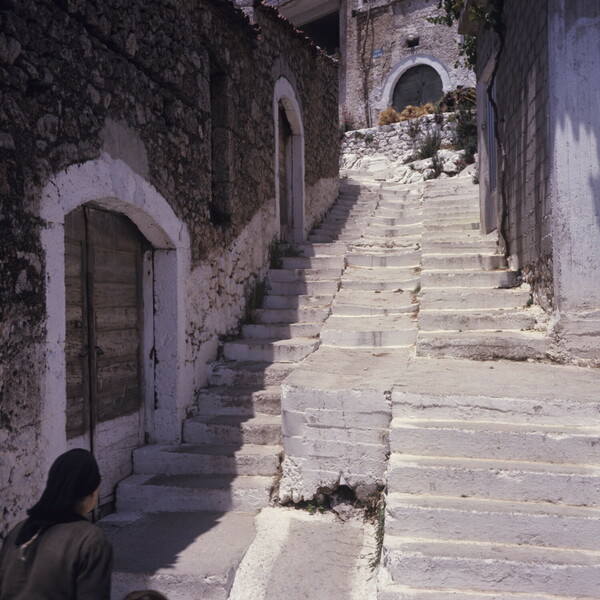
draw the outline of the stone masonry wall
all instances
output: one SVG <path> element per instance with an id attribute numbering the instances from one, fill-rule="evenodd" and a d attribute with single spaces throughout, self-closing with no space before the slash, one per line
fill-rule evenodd
<path id="1" fill-rule="evenodd" d="M 442 146 L 452 145 L 455 139 L 456 123 L 455 115 L 451 113 L 438 115 L 429 115 L 419 118 L 383 126 L 356 130 L 347 132 L 342 136 L 341 149 L 342 163 L 347 163 L 350 156 L 354 160 L 365 156 L 382 155 L 392 161 L 412 155 L 417 152 L 420 146 L 428 136 L 438 135 Z"/>
<path id="2" fill-rule="evenodd" d="M 248 293 L 267 268 L 268 246 L 276 235 L 275 209 L 273 92 L 276 81 L 284 75 L 295 89 L 305 131 L 307 219 L 317 219 L 335 198 L 338 164 L 336 67 L 269 9 L 256 9 L 257 28 L 224 0 L 144 0 L 4 0 L 0 7 L 0 192 L 0 536 L 21 516 L 44 484 L 46 455 L 39 438 L 42 405 L 45 400 L 41 370 L 46 326 L 45 281 L 47 268 L 40 238 L 44 224 L 39 218 L 42 188 L 54 176 L 74 164 L 98 159 L 104 152 L 128 164 L 164 197 L 190 233 L 192 266 L 187 287 L 188 359 L 195 364 L 195 385 L 201 385 L 206 375 L 205 363 L 215 357 L 217 336 L 235 328 L 244 313 Z M 211 148 L 211 74 L 225 73 L 224 104 L 227 148 Z M 220 151 L 229 162 L 229 193 L 225 201 L 211 197 L 211 152 Z"/>
<path id="3" fill-rule="evenodd" d="M 550 158 L 548 116 L 549 112 L 547 10 L 546 3 L 524 3 L 517 0 L 507 0 L 504 4 L 504 21 L 506 25 L 506 43 L 500 62 L 496 83 L 500 130 L 506 158 L 504 177 L 504 194 L 508 205 L 499 207 L 499 223 L 504 218 L 503 234 L 507 239 L 509 252 L 515 267 L 520 268 L 533 289 L 537 302 L 547 310 L 553 309 L 553 279 L 550 194 L 549 185 Z M 482 70 L 498 48 L 498 40 L 490 33 L 479 37 L 478 70 Z"/>
<path id="4" fill-rule="evenodd" d="M 406 63 L 406 67 L 422 64 L 434 64 L 447 75 L 450 82 L 448 89 L 454 89 L 459 85 L 470 86 L 474 85 L 474 74 L 462 66 L 454 66 L 459 61 L 458 48 L 459 37 L 456 29 L 429 23 L 425 18 L 438 13 L 436 0 L 373 0 L 361 4 L 356 0 L 348 1 L 346 28 L 347 32 L 346 55 L 347 72 L 345 109 L 358 126 L 376 125 L 378 113 L 392 104 L 383 94 L 386 83 L 400 65 Z M 413 48 L 407 47 L 406 38 L 411 34 L 419 36 L 419 45 Z M 369 90 L 365 97 L 365 89 Z"/>

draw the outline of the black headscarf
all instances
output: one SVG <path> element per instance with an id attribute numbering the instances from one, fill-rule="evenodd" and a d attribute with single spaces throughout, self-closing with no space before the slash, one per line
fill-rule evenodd
<path id="1" fill-rule="evenodd" d="M 15 544 L 19 546 L 29 541 L 41 528 L 46 528 L 58 523 L 73 522 L 84 518 L 76 513 L 75 508 L 77 503 L 97 489 L 101 480 L 98 465 L 93 455 L 85 449 L 73 449 L 62 454 L 55 460 L 50 469 L 46 486 L 38 502 L 31 508 L 27 512 L 29 516 L 20 531 Z"/>

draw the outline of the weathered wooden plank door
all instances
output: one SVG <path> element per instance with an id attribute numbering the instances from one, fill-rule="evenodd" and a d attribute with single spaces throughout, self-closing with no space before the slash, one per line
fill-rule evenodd
<path id="1" fill-rule="evenodd" d="M 291 154 L 292 148 L 292 130 L 282 105 L 280 103 L 278 113 L 279 127 L 278 125 L 279 143 L 279 199 L 280 221 L 280 236 L 282 241 L 291 241 L 291 237 L 293 229 L 292 217 L 293 213 L 292 180 L 292 158 Z"/>
<path id="2" fill-rule="evenodd" d="M 85 205 L 66 216 L 65 224 L 66 338 L 67 380 L 67 438 L 77 444 L 83 444 L 92 450 L 98 459 L 103 477 L 101 489 L 101 503 L 111 503 L 115 484 L 130 473 L 131 450 L 141 444 L 143 413 L 142 359 L 141 355 L 143 330 L 142 259 L 147 244 L 135 226 L 125 216 Z"/>

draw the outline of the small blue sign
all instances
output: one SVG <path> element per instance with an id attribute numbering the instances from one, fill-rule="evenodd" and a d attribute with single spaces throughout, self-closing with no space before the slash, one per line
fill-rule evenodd
<path id="1" fill-rule="evenodd" d="M 379 58 L 383 56 L 383 48 L 379 48 L 372 51 L 372 58 Z"/>

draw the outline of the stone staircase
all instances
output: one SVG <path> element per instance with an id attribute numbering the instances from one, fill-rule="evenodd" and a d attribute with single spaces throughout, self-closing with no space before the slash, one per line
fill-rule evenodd
<path id="1" fill-rule="evenodd" d="M 391 455 L 388 470 L 388 491 L 383 563 L 380 573 L 380 600 L 439 600 L 449 598 L 476 600 L 551 600 L 600 598 L 599 540 L 600 528 L 600 441 L 598 382 L 594 372 L 568 367 L 498 361 L 493 363 L 429 359 L 427 365 L 418 365 L 418 358 L 401 390 L 393 394 L 393 418 L 390 434 Z"/>
<path id="2" fill-rule="evenodd" d="M 459 357 L 480 360 L 507 359 L 513 360 L 544 359 L 550 347 L 543 326 L 537 323 L 541 311 L 535 307 L 528 308 L 530 294 L 528 285 L 520 285 L 515 272 L 508 269 L 505 259 L 498 251 L 496 233 L 482 238 L 479 232 L 479 203 L 478 186 L 472 184 L 469 178 L 455 178 L 427 182 L 423 204 L 424 230 L 422 240 L 422 264 L 419 321 L 419 333 L 416 347 L 417 355 Z"/>
<path id="3" fill-rule="evenodd" d="M 221 577 L 203 575 L 193 568 L 179 573 L 155 571 L 142 560 L 131 564 L 130 555 L 138 549 L 130 531 L 169 530 L 172 523 L 175 531 L 182 515 L 194 528 L 210 531 L 219 524 L 242 523 L 242 531 L 248 520 L 269 503 L 282 455 L 280 406 L 282 381 L 301 361 L 319 346 L 319 333 L 330 312 L 333 299 L 339 288 L 347 247 L 337 239 L 361 227 L 377 203 L 377 194 L 360 195 L 360 186 L 343 186 L 340 197 L 319 228 L 310 236 L 313 241 L 284 247 L 279 267 L 269 270 L 262 307 L 251 311 L 250 323 L 242 325 L 240 338 L 222 343 L 222 360 L 212 365 L 208 387 L 200 391 L 183 424 L 183 442 L 177 446 L 149 445 L 134 451 L 134 474 L 121 482 L 117 488 L 116 513 L 102 522 L 115 546 L 117 559 L 115 567 L 113 593 L 116 597 L 135 587 L 153 587 L 173 598 L 181 597 L 226 598 L 237 565 L 244 554 L 238 543 L 222 549 L 224 565 L 231 563 Z M 249 530 L 244 550 L 253 538 Z M 139 540 L 145 540 L 143 533 L 138 533 Z"/>
<path id="4" fill-rule="evenodd" d="M 349 242 L 349 250 L 346 256 L 347 266 L 341 278 L 340 289 L 334 300 L 331 314 L 325 323 L 321 332 L 322 347 L 351 348 L 411 348 L 415 343 L 417 331 L 415 318 L 417 307 L 413 297 L 419 282 L 419 266 L 420 262 L 419 241 L 422 229 L 421 190 L 417 187 L 404 186 L 379 192 L 380 198 L 360 236 Z"/>

